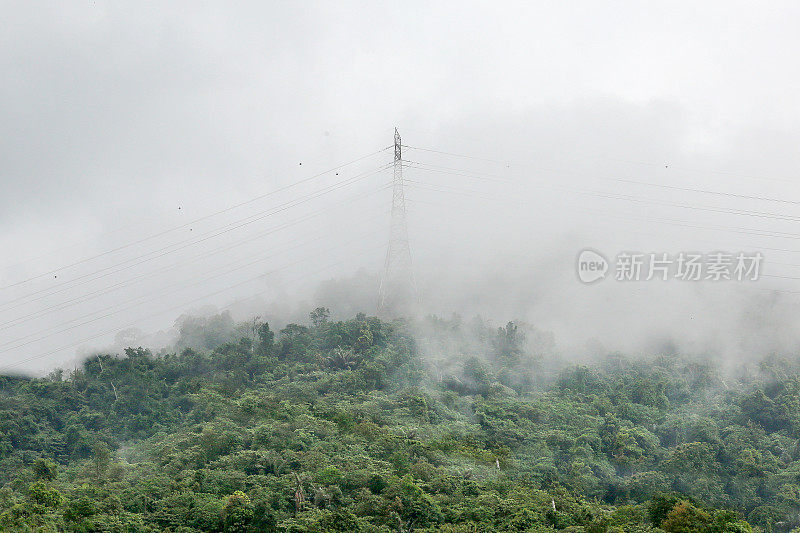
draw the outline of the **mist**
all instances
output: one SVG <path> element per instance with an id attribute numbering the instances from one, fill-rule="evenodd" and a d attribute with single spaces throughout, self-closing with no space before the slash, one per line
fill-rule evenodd
<path id="1" fill-rule="evenodd" d="M 0 85 L 0 247 L 0 363 L 6 371 L 42 373 L 101 349 L 120 353 L 127 345 L 177 351 L 189 321 L 229 315 L 231 331 L 256 317 L 275 326 L 307 322 L 308 312 L 322 305 L 339 318 L 375 314 L 389 235 L 394 127 L 402 136 L 408 233 L 419 305 L 414 320 L 482 317 L 493 328 L 524 322 L 553 341 L 546 354 L 569 361 L 618 352 L 649 355 L 667 350 L 715 357 L 734 365 L 773 353 L 796 353 L 798 345 L 798 203 L 800 72 L 788 51 L 797 49 L 797 5 L 712 2 L 646 9 L 634 4 L 579 3 L 566 6 L 520 3 L 494 10 L 474 2 L 461 5 L 457 15 L 445 6 L 359 4 L 257 5 L 20 4 L 7 6 L 0 58 L 6 81 Z M 764 259 L 758 281 L 615 281 L 613 274 L 598 284 L 582 284 L 576 274 L 576 256 L 588 247 L 611 259 L 621 253 L 762 252 Z"/>

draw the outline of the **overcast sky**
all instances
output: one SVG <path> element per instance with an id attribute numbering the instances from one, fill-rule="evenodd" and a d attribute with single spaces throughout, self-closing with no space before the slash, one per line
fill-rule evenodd
<path id="1" fill-rule="evenodd" d="M 393 128 L 398 126 L 406 144 L 410 235 L 418 283 L 431 309 L 443 314 L 481 312 L 500 322 L 517 317 L 555 331 L 567 351 L 594 337 L 610 349 L 638 350 L 674 336 L 686 340 L 687 349 L 731 351 L 793 349 L 800 274 L 799 210 L 800 6 L 795 2 L 597 2 L 441 3 L 396 2 L 110 3 L 98 2 L 4 2 L 0 28 L 0 316 L 0 362 L 35 371 L 72 358 L 77 350 L 113 344 L 116 332 L 136 326 L 143 335 L 168 331 L 178 315 L 210 305 L 268 317 L 280 308 L 303 314 L 318 281 L 356 275 L 372 281 L 382 266 L 388 232 L 390 150 Z M 574 273 L 574 256 L 585 246 L 604 252 L 763 251 L 768 278 L 749 284 L 579 284 Z M 363 156 L 368 157 L 297 185 L 290 185 Z"/>

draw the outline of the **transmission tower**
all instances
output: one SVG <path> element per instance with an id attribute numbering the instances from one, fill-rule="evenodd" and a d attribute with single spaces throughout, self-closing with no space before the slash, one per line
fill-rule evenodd
<path id="1" fill-rule="evenodd" d="M 410 248 L 407 227 L 402 162 L 401 137 L 395 127 L 394 140 L 394 163 L 393 196 L 391 214 L 390 237 L 385 262 L 383 274 L 380 285 L 378 311 L 382 314 L 405 314 L 413 311 L 416 301 L 416 289 L 413 275 Z"/>

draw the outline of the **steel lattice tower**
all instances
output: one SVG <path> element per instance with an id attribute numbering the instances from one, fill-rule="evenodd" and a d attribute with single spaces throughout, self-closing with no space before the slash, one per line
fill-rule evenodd
<path id="1" fill-rule="evenodd" d="M 412 265 L 407 226 L 404 191 L 401 138 L 395 127 L 394 140 L 394 164 L 393 195 L 391 213 L 390 235 L 383 273 L 380 284 L 378 309 L 379 313 L 405 314 L 413 311 L 416 301 L 416 289 L 412 269 Z"/>

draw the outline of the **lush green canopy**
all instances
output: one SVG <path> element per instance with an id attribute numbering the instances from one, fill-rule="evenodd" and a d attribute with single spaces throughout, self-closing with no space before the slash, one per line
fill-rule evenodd
<path id="1" fill-rule="evenodd" d="M 388 323 L 363 315 L 336 323 L 325 310 L 315 310 L 308 325 L 290 324 L 275 334 L 267 324 L 248 324 L 251 334 L 231 343 L 222 318 L 183 323 L 194 338 L 216 323 L 204 337 L 212 349 L 155 355 L 141 349 L 128 349 L 124 356 L 98 355 L 67 377 L 58 372 L 46 378 L 0 377 L 0 527 L 9 531 L 365 531 L 586 531 L 749 532 L 752 524 L 768 531 L 788 531 L 800 525 L 800 385 L 797 362 L 768 358 L 735 374 L 702 360 L 659 354 L 642 360 L 609 355 L 583 366 L 564 364 L 553 354 L 551 337 L 521 323 L 494 328 L 483 322 L 429 318 L 416 324 Z"/>

